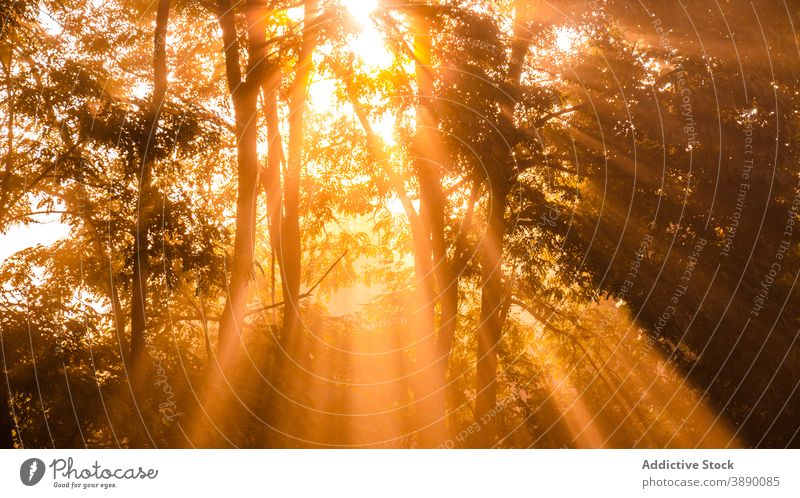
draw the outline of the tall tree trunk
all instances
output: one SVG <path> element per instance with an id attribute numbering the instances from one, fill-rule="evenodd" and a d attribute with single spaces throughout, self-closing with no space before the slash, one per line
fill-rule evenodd
<path id="1" fill-rule="evenodd" d="M 502 264 L 503 254 L 503 237 L 505 230 L 505 212 L 507 192 L 504 185 L 490 185 L 489 193 L 487 230 L 484 236 L 481 251 L 481 307 L 478 331 L 478 341 L 476 365 L 476 396 L 475 419 L 480 425 L 481 429 L 476 435 L 481 447 L 491 445 L 495 442 L 496 422 L 493 412 L 496 406 L 497 390 L 497 350 L 501 337 L 502 324 L 500 319 L 504 293 Z"/>
<path id="2" fill-rule="evenodd" d="M 239 45 L 233 9 L 230 0 L 218 0 L 219 20 L 223 39 L 227 82 L 233 103 L 236 126 L 238 195 L 237 202 L 234 247 L 229 269 L 230 273 L 226 302 L 220 321 L 218 341 L 218 360 L 223 367 L 229 365 L 235 357 L 239 347 L 243 328 L 250 281 L 253 273 L 259 166 L 257 147 L 258 115 L 257 99 L 261 81 L 263 60 L 254 57 L 258 49 L 254 40 L 250 38 L 248 48 L 250 56 L 247 80 L 242 79 L 239 57 Z M 248 2 L 248 11 L 253 7 L 252 2 Z"/>
<path id="3" fill-rule="evenodd" d="M 276 261 L 282 262 L 281 251 L 282 246 L 281 237 L 284 222 L 283 205 L 283 193 L 281 179 L 281 169 L 284 163 L 283 140 L 280 128 L 280 119 L 277 106 L 279 89 L 282 77 L 280 68 L 278 64 L 274 64 L 268 69 L 263 89 L 264 109 L 268 140 L 267 167 L 262 177 L 262 182 L 266 195 L 270 244 L 272 248 L 273 296 L 274 301 L 274 269 Z M 285 279 L 281 279 L 282 291 L 284 296 L 288 295 Z"/>
<path id="4" fill-rule="evenodd" d="M 261 0 L 247 0 L 244 6 L 247 28 L 246 43 L 248 58 L 244 79 L 240 53 L 240 38 L 237 28 L 236 12 L 230 0 L 217 0 L 217 17 L 222 37 L 226 79 L 234 111 L 237 160 L 237 200 L 233 254 L 226 268 L 229 274 L 224 308 L 219 322 L 215 368 L 209 370 L 199 399 L 200 403 L 191 409 L 188 431 L 182 431 L 190 445 L 204 447 L 217 447 L 232 444 L 226 435 L 233 421 L 240 421 L 242 401 L 231 385 L 235 364 L 240 348 L 254 263 L 257 200 L 259 191 L 258 127 L 259 123 L 258 95 L 264 79 L 266 52 L 266 5 Z M 205 421 L 210 421 L 214 429 L 209 429 Z"/>
<path id="5" fill-rule="evenodd" d="M 530 23 L 533 14 L 534 0 L 516 0 L 514 4 L 515 18 L 507 79 L 509 84 L 508 98 L 501 105 L 501 120 L 500 127 L 510 145 L 506 159 L 496 163 L 496 170 L 490 171 L 488 179 L 487 230 L 481 247 L 481 305 L 476 366 L 476 395 L 475 420 L 481 428 L 476 437 L 479 446 L 489 446 L 495 444 L 497 422 L 495 412 L 497 401 L 497 350 L 502 334 L 502 329 L 505 315 L 502 311 L 505 296 L 502 265 L 503 259 L 503 240 L 506 228 L 505 212 L 510 183 L 515 176 L 512 149 L 519 139 L 514 116 L 524 62 L 531 43 Z"/>
<path id="6" fill-rule="evenodd" d="M 433 435 L 435 444 L 441 444 L 448 434 L 446 422 L 447 410 L 447 370 L 457 325 L 458 303 L 458 275 L 454 261 L 447 255 L 447 244 L 445 238 L 445 197 L 441 187 L 441 182 L 437 181 L 434 185 L 435 189 L 434 194 L 438 200 L 434 202 L 435 209 L 432 214 L 431 227 L 434 272 L 437 288 L 437 298 L 440 308 L 440 313 L 437 332 L 435 339 L 435 367 L 433 371 L 435 378 L 435 387 L 430 408 L 435 414 L 438 426 L 434 428 Z"/>
<path id="7" fill-rule="evenodd" d="M 305 8 L 303 34 L 294 79 L 290 88 L 289 103 L 289 138 L 287 171 L 285 180 L 283 229 L 280 238 L 281 249 L 279 253 L 282 280 L 284 284 L 284 318 L 282 340 L 286 344 L 300 322 L 299 304 L 301 280 L 301 257 L 302 253 L 299 216 L 300 198 L 300 182 L 303 164 L 303 154 L 304 128 L 313 53 L 317 46 L 319 9 L 318 0 L 305 0 L 304 4 Z"/>
<path id="8" fill-rule="evenodd" d="M 154 196 L 152 190 L 152 169 L 156 157 L 150 151 L 155 145 L 158 128 L 158 122 L 167 91 L 167 71 L 165 42 L 169 16 L 170 0 L 158 0 L 154 38 L 153 77 L 154 88 L 146 119 L 147 127 L 138 151 L 141 165 L 137 211 L 137 222 L 134 234 L 132 289 L 131 304 L 131 344 L 129 374 L 134 396 L 140 398 L 143 390 L 146 344 L 148 288 L 149 267 L 148 260 L 149 255 L 148 238 L 152 221 Z"/>
<path id="9" fill-rule="evenodd" d="M 454 303 L 441 297 L 452 297 L 446 250 L 444 233 L 445 197 L 441 187 L 442 167 L 446 160 L 443 145 L 440 139 L 434 105 L 435 92 L 432 62 L 432 37 L 430 21 L 423 11 L 412 16 L 413 45 L 416 78 L 419 92 L 416 113 L 416 130 L 413 150 L 415 172 L 419 181 L 420 195 L 419 219 L 422 227 L 415 232 L 415 267 L 418 289 L 419 334 L 416 351 L 417 362 L 415 366 L 419 380 L 417 412 L 420 426 L 420 446 L 431 447 L 440 444 L 446 437 L 445 375 L 446 365 L 437 347 L 435 308 L 437 301 L 441 301 L 442 317 L 440 324 L 449 328 L 454 324 Z M 445 319 L 445 310 L 449 316 Z"/>

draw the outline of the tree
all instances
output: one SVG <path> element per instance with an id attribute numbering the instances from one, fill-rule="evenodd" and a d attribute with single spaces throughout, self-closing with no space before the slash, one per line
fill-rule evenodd
<path id="1" fill-rule="evenodd" d="M 153 51 L 153 91 L 145 119 L 147 127 L 142 135 L 142 140 L 138 152 L 141 159 L 141 170 L 137 211 L 136 228 L 134 234 L 131 310 L 131 325 L 130 378 L 135 394 L 140 396 L 143 388 L 144 362 L 146 358 L 145 343 L 145 336 L 147 329 L 147 315 L 149 264 L 149 236 L 152 223 L 155 197 L 152 192 L 152 171 L 154 160 L 155 139 L 157 135 L 159 119 L 167 93 L 167 77 L 166 40 L 170 6 L 170 0 L 160 0 L 157 7 Z"/>
<path id="2" fill-rule="evenodd" d="M 227 289 L 227 298 L 219 326 L 219 342 L 217 355 L 222 365 L 228 365 L 234 358 L 240 343 L 248 295 L 248 286 L 253 270 L 259 165 L 257 146 L 258 115 L 257 98 L 262 82 L 264 61 L 252 58 L 248 60 L 248 69 L 243 78 L 241 66 L 239 36 L 237 32 L 234 5 L 228 0 L 220 0 L 217 4 L 217 12 L 224 48 L 226 80 L 233 104 L 236 133 L 238 176 L 238 194 L 236 214 L 236 233 L 230 267 L 230 277 Z M 251 56 L 256 52 L 255 40 L 249 39 L 248 51 Z"/>

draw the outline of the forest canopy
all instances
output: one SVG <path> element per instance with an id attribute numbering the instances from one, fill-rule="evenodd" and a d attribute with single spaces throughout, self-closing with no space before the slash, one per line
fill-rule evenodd
<path id="1" fill-rule="evenodd" d="M 566 0 L 0 0 L 0 362 L 0 447 L 398 447 L 409 448 L 784 447 L 800 445 L 800 310 L 795 287 L 800 269 L 796 224 L 800 207 L 800 47 L 798 11 L 781 2 Z"/>

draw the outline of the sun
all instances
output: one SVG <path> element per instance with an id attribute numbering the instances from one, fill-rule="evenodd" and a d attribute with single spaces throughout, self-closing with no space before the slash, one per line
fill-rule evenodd
<path id="1" fill-rule="evenodd" d="M 388 47 L 384 36 L 378 29 L 374 21 L 373 15 L 379 7 L 380 0 L 340 0 L 340 4 L 344 7 L 358 27 L 357 32 L 352 35 L 347 43 L 348 50 L 357 58 L 357 71 L 376 78 L 379 72 L 392 66 L 395 61 L 395 57 Z M 324 75 L 317 75 L 313 79 L 309 89 L 311 107 L 319 113 L 336 112 L 338 106 L 336 92 L 337 85 L 334 79 Z M 395 118 L 390 115 L 376 116 L 372 123 L 373 128 L 389 146 L 394 145 L 394 134 Z"/>
<path id="2" fill-rule="evenodd" d="M 371 24 L 371 16 L 378 8 L 379 4 L 379 0 L 341 0 L 342 5 L 359 26 L 364 27 Z"/>
<path id="3" fill-rule="evenodd" d="M 387 47 L 383 36 L 376 28 L 372 17 L 379 7 L 379 0 L 342 0 L 342 5 L 358 26 L 360 30 L 351 40 L 348 45 L 354 54 L 359 57 L 365 69 L 373 71 L 389 67 L 393 61 L 393 56 Z"/>

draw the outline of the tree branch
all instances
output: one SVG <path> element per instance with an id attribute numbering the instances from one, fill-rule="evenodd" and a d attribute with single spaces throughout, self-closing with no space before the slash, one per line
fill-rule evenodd
<path id="1" fill-rule="evenodd" d="M 338 263 L 343 260 L 347 253 L 346 250 L 341 256 L 334 261 L 326 271 L 314 284 L 314 285 L 305 292 L 299 295 L 297 299 L 303 299 L 311 296 L 314 291 L 333 270 Z M 268 305 L 260 306 L 254 309 L 248 310 L 245 314 L 245 316 L 249 316 L 253 314 L 277 308 L 285 305 L 286 301 L 282 301 Z"/>

